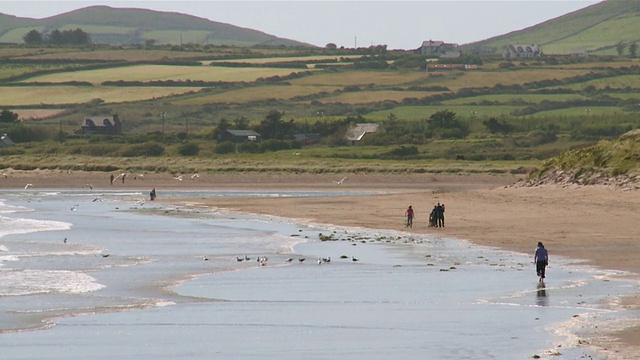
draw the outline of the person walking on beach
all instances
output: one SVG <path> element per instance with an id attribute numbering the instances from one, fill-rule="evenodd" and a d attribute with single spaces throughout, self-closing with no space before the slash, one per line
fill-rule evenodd
<path id="1" fill-rule="evenodd" d="M 405 214 L 407 218 L 406 227 L 411 228 L 412 228 L 412 224 L 414 215 L 414 209 L 413 211 L 411 204 L 406 211 Z"/>
<path id="2" fill-rule="evenodd" d="M 538 242 L 534 257 L 534 261 L 536 265 L 536 269 L 539 280 L 540 283 L 544 282 L 545 276 L 546 267 L 548 266 L 548 252 L 545 248 L 542 242 Z"/>
<path id="3" fill-rule="evenodd" d="M 110 176 L 110 184 L 113 185 L 114 180 L 114 176 L 112 173 Z"/>
<path id="4" fill-rule="evenodd" d="M 156 190 L 157 189 L 153 188 L 150 193 L 150 200 L 153 201 L 154 201 L 157 195 L 156 194 Z"/>

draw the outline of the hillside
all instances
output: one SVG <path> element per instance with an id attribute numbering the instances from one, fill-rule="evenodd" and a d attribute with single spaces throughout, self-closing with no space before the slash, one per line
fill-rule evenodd
<path id="1" fill-rule="evenodd" d="M 128 44 L 142 44 L 149 40 L 154 40 L 156 45 L 167 44 L 184 44 L 188 43 L 218 45 L 249 46 L 261 45 L 312 46 L 297 41 L 281 38 L 258 31 L 212 21 L 206 19 L 179 13 L 127 8 L 113 8 L 105 6 L 93 6 L 43 19 L 21 18 L 0 13 L 0 42 L 11 43 L 21 43 L 23 35 L 32 29 L 47 33 L 54 29 L 65 30 L 80 28 L 90 34 L 93 42 L 101 44 L 121 45 Z"/>
<path id="2" fill-rule="evenodd" d="M 569 151 L 545 161 L 537 173 L 532 174 L 531 179 L 526 182 L 524 186 L 535 186 L 549 184 L 557 184 L 565 186 L 572 185 L 607 185 L 630 189 L 640 189 L 640 130 L 633 130 L 614 140 L 604 140 L 587 147 Z"/>
<path id="3" fill-rule="evenodd" d="M 624 0 L 608 0 L 539 24 L 534 26 L 478 42 L 464 45 L 464 49 L 496 48 L 499 53 L 509 44 L 537 44 L 542 46 L 544 54 L 568 54 L 575 51 L 585 50 L 599 54 L 617 54 L 615 45 L 621 42 L 629 44 L 635 41 L 640 41 L 640 35 L 637 30 L 640 29 L 640 2 Z"/>

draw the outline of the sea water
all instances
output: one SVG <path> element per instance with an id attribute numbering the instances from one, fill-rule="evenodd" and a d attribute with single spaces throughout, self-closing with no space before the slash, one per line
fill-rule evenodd
<path id="1" fill-rule="evenodd" d="M 297 222 L 286 219 L 165 205 L 143 201 L 147 195 L 137 191 L 32 190 L 6 191 L 0 195 L 0 359 L 108 359 L 119 358 L 144 359 L 246 359 L 292 357 L 307 359 L 478 359 L 526 359 L 538 354 L 541 358 L 599 356 L 580 344 L 580 331 L 599 322 L 638 316 L 615 306 L 619 297 L 638 291 L 637 284 L 624 279 L 624 273 L 576 265 L 554 256 L 545 286 L 538 284 L 531 255 L 502 251 L 433 235 L 416 235 L 397 230 L 382 231 Z M 167 198 L 231 197 L 300 196 L 363 195 L 345 192 L 178 191 L 162 193 Z"/>

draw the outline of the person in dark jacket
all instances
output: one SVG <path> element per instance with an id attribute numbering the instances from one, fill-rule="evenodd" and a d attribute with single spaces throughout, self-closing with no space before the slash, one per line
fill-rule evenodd
<path id="1" fill-rule="evenodd" d="M 542 242 L 538 242 L 538 245 L 536 249 L 534 257 L 534 261 L 536 265 L 536 271 L 539 278 L 540 283 L 544 282 L 546 270 L 546 268 L 548 265 L 548 252 L 545 248 Z"/>

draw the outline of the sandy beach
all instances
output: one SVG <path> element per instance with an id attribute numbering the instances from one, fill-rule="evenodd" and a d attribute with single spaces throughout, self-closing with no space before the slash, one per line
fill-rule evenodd
<path id="1" fill-rule="evenodd" d="M 378 192 L 371 196 L 314 197 L 235 198 L 199 199 L 194 205 L 227 209 L 233 211 L 272 215 L 320 223 L 371 228 L 404 230 L 404 211 L 411 204 L 416 212 L 413 228 L 406 231 L 465 239 L 477 244 L 531 254 L 532 258 L 536 242 L 543 241 L 550 253 L 550 277 L 553 272 L 553 256 L 567 257 L 588 265 L 640 274 L 640 248 L 637 243 L 640 226 L 640 192 L 613 189 L 608 187 L 574 187 L 544 186 L 531 188 L 511 186 L 518 178 L 514 176 L 493 175 L 444 175 L 422 174 L 398 175 L 363 174 L 284 175 L 276 174 L 227 174 L 190 176 L 185 174 L 180 181 L 170 174 L 128 174 L 124 183 L 119 179 L 113 184 L 109 184 L 109 174 L 101 173 L 33 172 L 5 171 L 6 177 L 0 177 L 0 188 L 13 189 L 32 184 L 34 188 L 69 188 L 90 186 L 95 189 L 120 187 L 150 190 L 156 188 L 159 201 L 168 201 L 162 198 L 162 189 L 315 189 L 319 190 L 334 189 Z M 614 334 L 602 334 L 600 346 L 622 354 L 640 354 L 640 325 Z M 446 228 L 431 228 L 427 226 L 429 212 L 437 202 L 446 204 Z M 625 299 L 624 305 L 634 309 L 640 308 L 640 295 Z M 340 185 L 335 182 L 345 176 L 346 180 Z M 613 339 L 604 335 L 613 335 Z"/>

